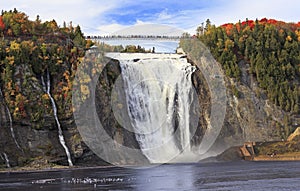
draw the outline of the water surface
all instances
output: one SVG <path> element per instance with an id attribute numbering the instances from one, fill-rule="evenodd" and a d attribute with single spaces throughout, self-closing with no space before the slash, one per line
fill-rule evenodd
<path id="1" fill-rule="evenodd" d="M 117 167 L 76 169 L 51 171 L 35 172 L 0 173 L 0 190 L 10 191 L 9 190 L 27 191 L 44 190 L 66 191 L 111 190 L 173 190 L 205 190 L 209 191 L 242 190 L 250 190 L 263 191 L 270 190 L 274 191 L 293 190 L 299 190 L 300 182 L 300 162 L 247 162 L 227 163 L 184 164 L 174 164 L 157 166 L 152 168 L 147 168 L 133 169 Z"/>

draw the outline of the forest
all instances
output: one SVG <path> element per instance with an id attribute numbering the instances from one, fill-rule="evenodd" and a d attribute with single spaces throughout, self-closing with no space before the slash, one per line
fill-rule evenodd
<path id="1" fill-rule="evenodd" d="M 79 26 L 73 27 L 71 21 L 68 27 L 65 22 L 62 27 L 58 26 L 55 20 L 42 22 L 38 15 L 34 21 L 29 20 L 26 14 L 15 9 L 10 11 L 2 11 L 0 18 L 0 72 L 1 76 L 0 85 L 5 100 L 15 121 L 29 119 L 27 123 L 38 129 L 43 127 L 44 123 L 44 116 L 53 113 L 49 98 L 45 92 L 41 91 L 42 87 L 41 80 L 48 72 L 54 85 L 50 88 L 58 106 L 58 113 L 65 117 L 72 115 L 71 98 L 72 78 L 74 78 L 77 66 L 81 61 L 85 54 L 85 50 L 93 44 L 91 41 L 86 41 Z"/>
<path id="2" fill-rule="evenodd" d="M 205 27 L 200 26 L 197 30 L 197 36 L 210 50 L 213 55 L 222 66 L 227 76 L 233 78 L 239 83 L 241 76 L 241 67 L 249 65 L 249 72 L 263 91 L 256 94 L 264 93 L 268 99 L 284 110 L 295 114 L 299 114 L 300 78 L 300 23 L 286 23 L 286 22 L 263 18 L 264 19 L 248 20 L 242 22 L 225 24 L 217 27 L 207 20 Z"/>

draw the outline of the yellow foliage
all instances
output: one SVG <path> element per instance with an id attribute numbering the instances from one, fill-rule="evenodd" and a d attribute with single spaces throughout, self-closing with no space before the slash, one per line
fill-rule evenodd
<path id="1" fill-rule="evenodd" d="M 13 96 L 15 95 L 15 91 L 13 90 L 12 89 L 10 95 Z"/>
<path id="2" fill-rule="evenodd" d="M 225 41 L 225 48 L 226 50 L 230 49 L 234 47 L 234 42 L 232 40 L 228 39 Z"/>
<path id="3" fill-rule="evenodd" d="M 24 100 L 24 98 L 22 94 L 17 94 L 16 98 L 16 102 L 20 102 L 20 101 Z"/>
<path id="4" fill-rule="evenodd" d="M 58 64 L 62 64 L 64 62 L 62 60 L 58 60 L 57 63 Z"/>
<path id="5" fill-rule="evenodd" d="M 63 75 L 68 82 L 69 80 L 69 75 L 70 77 L 69 72 L 70 71 L 65 71 Z"/>
<path id="6" fill-rule="evenodd" d="M 49 98 L 48 93 L 47 95 L 46 93 L 42 95 L 42 99 L 45 100 L 49 100 Z"/>
<path id="7" fill-rule="evenodd" d="M 7 56 L 6 58 L 11 66 L 12 65 L 14 64 L 14 56 Z"/>
<path id="8" fill-rule="evenodd" d="M 287 36 L 286 39 L 286 40 L 290 42 L 291 40 L 292 42 L 292 37 L 291 36 Z"/>
<path id="9" fill-rule="evenodd" d="M 300 30 L 296 30 L 295 33 L 299 38 L 300 36 Z"/>
<path id="10" fill-rule="evenodd" d="M 77 52 L 77 48 L 75 47 L 71 49 L 71 53 L 76 53 Z"/>
<path id="11" fill-rule="evenodd" d="M 81 64 L 84 59 L 84 57 L 79 57 L 78 60 Z"/>
<path id="12" fill-rule="evenodd" d="M 84 75 L 80 81 L 80 83 L 88 83 L 92 80 L 91 79 L 89 76 L 85 75 Z"/>
<path id="13" fill-rule="evenodd" d="M 83 82 L 85 83 L 89 83 L 91 81 L 90 77 L 88 77 L 84 79 Z"/>
<path id="14" fill-rule="evenodd" d="M 62 90 L 66 92 L 70 91 L 69 90 L 69 87 L 65 86 L 64 86 Z"/>
<path id="15" fill-rule="evenodd" d="M 297 39 L 300 43 L 300 30 L 296 30 L 295 32 L 298 38 Z"/>
<path id="16" fill-rule="evenodd" d="M 6 86 L 8 87 L 6 88 L 10 90 L 12 87 L 12 83 L 13 82 L 9 81 Z"/>
<path id="17" fill-rule="evenodd" d="M 19 51 L 20 49 L 20 44 L 15 41 L 12 41 L 10 45 L 10 49 L 12 50 Z"/>
<path id="18" fill-rule="evenodd" d="M 81 85 L 80 90 L 81 88 L 81 93 L 84 95 L 89 95 L 90 91 L 89 93 L 89 87 L 86 85 Z"/>

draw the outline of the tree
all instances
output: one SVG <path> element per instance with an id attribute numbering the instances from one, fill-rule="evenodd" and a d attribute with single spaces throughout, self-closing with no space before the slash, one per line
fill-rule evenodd
<path id="1" fill-rule="evenodd" d="M 86 44 L 86 41 L 79 25 L 75 28 L 75 29 L 73 41 L 75 45 L 81 47 L 85 48 Z"/>
<path id="2" fill-rule="evenodd" d="M 205 29 L 206 31 L 210 29 L 211 26 L 211 22 L 208 18 L 206 21 Z"/>

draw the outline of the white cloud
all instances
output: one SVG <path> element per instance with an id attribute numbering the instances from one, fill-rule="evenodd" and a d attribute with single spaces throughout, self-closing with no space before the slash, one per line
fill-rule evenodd
<path id="1" fill-rule="evenodd" d="M 271 0 L 273 1 L 265 0 L 256 0 L 248 1 L 232 0 L 227 3 L 215 9 L 211 9 L 211 20 L 218 25 L 228 22 L 238 22 L 238 20 L 244 20 L 247 18 L 255 20 L 256 18 L 260 19 L 265 17 L 268 18 L 272 18 L 289 22 L 298 22 L 300 18 L 300 13 L 298 9 L 300 6 L 300 1 L 294 0 Z M 205 15 L 209 16 L 208 14 Z"/>
<path id="2" fill-rule="evenodd" d="M 111 35 L 113 32 L 122 30 L 128 27 L 129 26 L 123 25 L 119 25 L 121 24 L 113 23 L 115 24 L 111 24 L 103 25 L 99 27 L 98 26 L 98 31 L 94 31 L 97 32 L 92 34 L 93 35 Z"/>
<path id="3" fill-rule="evenodd" d="M 30 0 L 22 1 L 22 3 L 18 0 L 12 0 L 8 1 L 1 2 L 1 8 L 5 10 L 11 10 L 16 7 L 20 11 L 24 12 L 28 15 L 30 19 L 35 19 L 38 14 L 43 21 L 55 19 L 59 25 L 63 25 L 63 21 L 69 22 L 72 21 L 74 25 L 78 24 L 82 26 L 87 29 L 96 28 L 95 23 L 99 20 L 104 19 L 103 15 L 108 11 L 114 9 L 118 4 L 118 0 L 113 0 L 101 2 L 94 0 L 54 0 L 46 1 L 34 0 Z"/>
<path id="4" fill-rule="evenodd" d="M 137 11 L 139 6 L 144 10 L 157 7 L 165 6 L 164 10 L 158 13 L 149 14 L 143 18 L 135 18 L 131 20 L 137 20 L 133 25 L 148 24 L 161 24 L 179 28 L 194 34 L 197 27 L 208 18 L 215 24 L 218 25 L 228 22 L 237 22 L 246 18 L 253 19 L 267 17 L 287 21 L 298 22 L 300 19 L 300 13 L 298 9 L 300 6 L 300 1 L 294 0 L 254 0 L 250 1 L 232 0 L 212 0 L 208 2 L 207 0 L 199 0 L 197 5 L 203 4 L 203 8 L 196 8 L 192 6 L 189 1 L 181 2 L 176 12 L 171 12 L 172 3 L 162 4 L 166 3 L 159 0 L 143 0 L 139 1 L 133 0 L 110 0 L 106 1 L 88 0 L 52 0 L 48 1 L 34 0 L 11 0 L 1 2 L 1 9 L 8 10 L 15 8 L 28 14 L 31 19 L 35 19 L 38 14 L 43 21 L 55 19 L 60 26 L 64 21 L 68 22 L 72 20 L 74 25 L 79 24 L 86 35 L 93 35 L 110 34 L 130 26 L 125 24 L 121 24 L 117 21 L 112 20 L 106 15 L 111 14 L 120 15 L 120 18 L 132 15 Z M 135 7 L 131 9 L 122 9 L 124 6 L 129 7 Z M 190 6 L 184 6 L 185 4 Z"/>

